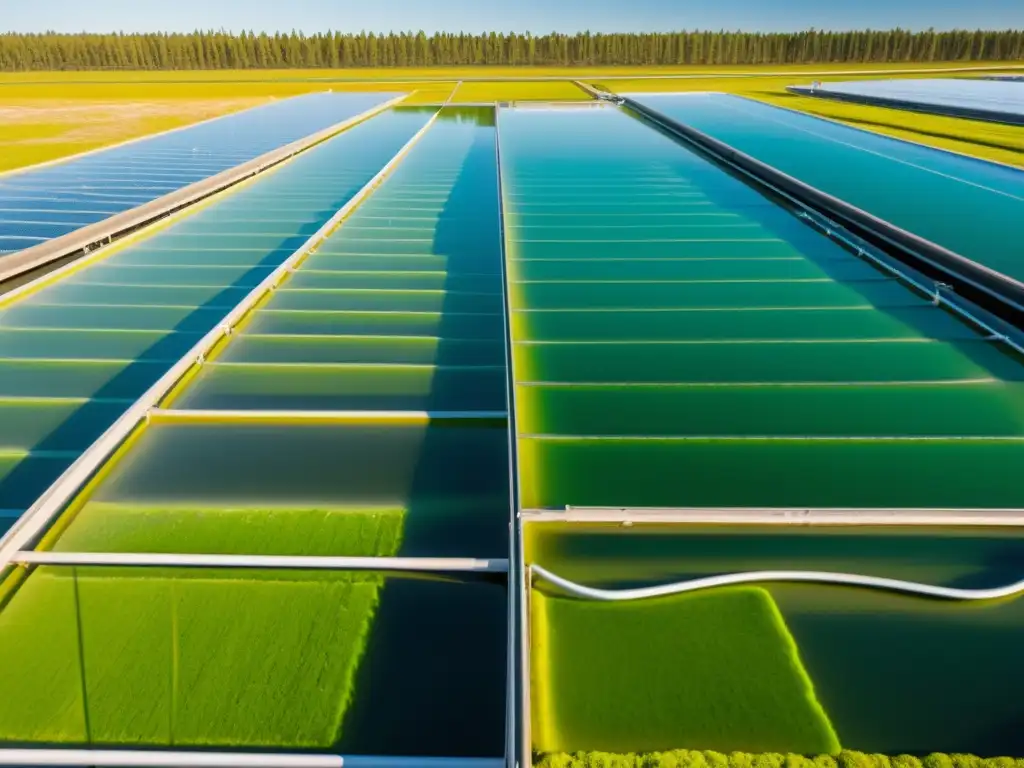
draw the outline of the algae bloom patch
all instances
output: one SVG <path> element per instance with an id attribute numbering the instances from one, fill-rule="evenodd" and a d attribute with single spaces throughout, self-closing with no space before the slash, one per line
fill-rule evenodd
<path id="1" fill-rule="evenodd" d="M 356 677 L 380 603 L 384 576 L 370 572 L 187 571 L 179 569 L 84 568 L 46 568 L 29 575 L 0 613 L 0 689 L 23 692 L 31 699 L 12 697 L 0 704 L 0 740 L 111 744 L 329 747 L 341 737 L 344 716 L 352 703 Z M 341 552 L 355 556 L 394 556 L 403 536 L 404 509 L 231 509 L 141 506 L 93 502 L 86 505 L 56 544 L 58 550 L 228 553 L 317 555 Z"/>
<path id="2" fill-rule="evenodd" d="M 0 689 L 17 694 L 0 700 L 0 740 L 65 743 L 221 746 L 328 747 L 338 740 L 344 714 L 352 699 L 355 678 L 379 604 L 383 577 L 379 574 L 178 571 L 92 568 L 80 574 L 65 568 L 40 568 L 27 578 L 0 614 Z"/>
<path id="3" fill-rule="evenodd" d="M 532 592 L 533 747 L 540 752 L 572 752 L 583 750 L 635 752 L 685 748 L 762 752 L 831 753 L 839 750 L 838 739 L 802 665 L 795 644 L 770 594 L 762 588 L 740 588 L 625 603 L 590 602 Z"/>

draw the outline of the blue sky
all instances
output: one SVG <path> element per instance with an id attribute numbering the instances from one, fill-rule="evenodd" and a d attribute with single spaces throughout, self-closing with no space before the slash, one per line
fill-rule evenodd
<path id="1" fill-rule="evenodd" d="M 344 31 L 414 29 L 476 32 L 486 30 L 547 32 L 553 30 L 572 32 L 588 28 L 594 31 L 651 31 L 698 28 L 782 31 L 811 27 L 831 29 L 903 27 L 921 29 L 1024 27 L 1024 0 L 500 0 L 209 0 L 0 0 L 0 28 L 15 31 L 188 31 L 196 28 L 313 31 L 332 28 Z"/>

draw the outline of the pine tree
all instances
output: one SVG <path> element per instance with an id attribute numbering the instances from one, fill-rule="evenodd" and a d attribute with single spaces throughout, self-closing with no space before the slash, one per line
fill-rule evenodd
<path id="1" fill-rule="evenodd" d="M 1024 30 L 954 30 L 941 33 L 931 29 L 915 33 L 903 29 L 832 32 L 812 29 L 794 33 L 763 33 L 684 31 L 660 34 L 551 34 L 543 35 L 492 32 L 482 35 L 412 32 L 382 34 L 326 32 L 312 35 L 244 32 L 235 36 L 222 31 L 197 31 L 190 34 L 0 34 L 0 71 L 112 69 L 153 70 L 306 67 L 374 67 L 454 65 L 561 65 L 682 65 L 721 64 L 732 65 L 843 62 L 1021 60 L 1024 56 Z"/>

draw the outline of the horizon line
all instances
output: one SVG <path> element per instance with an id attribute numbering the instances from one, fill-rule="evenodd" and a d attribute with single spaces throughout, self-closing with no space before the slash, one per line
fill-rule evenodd
<path id="1" fill-rule="evenodd" d="M 166 29 L 158 30 L 82 30 L 74 32 L 60 32 L 50 29 L 28 31 L 0 30 L 0 37 L 21 36 L 55 36 L 70 37 L 88 35 L 106 36 L 111 35 L 169 35 L 224 34 L 236 37 L 252 35 L 313 37 L 327 35 L 358 36 L 423 35 L 428 38 L 439 36 L 472 36 L 476 37 L 494 35 L 504 36 L 517 35 L 537 38 L 556 35 L 573 36 L 651 35 L 714 34 L 789 35 L 812 33 L 835 34 L 893 32 L 903 32 L 912 34 L 989 33 L 1024 33 L 1024 27 L 985 28 L 951 27 L 852 27 L 822 28 L 810 26 L 783 31 L 777 30 L 766 31 L 737 28 L 685 28 L 661 30 L 607 31 L 584 29 L 569 31 L 555 29 L 545 32 L 535 32 L 531 30 L 510 30 L 486 29 L 482 31 L 405 29 L 344 31 L 336 28 L 321 29 L 312 32 L 301 29 L 281 30 L 268 30 L 213 28 L 197 28 L 187 31 Z"/>

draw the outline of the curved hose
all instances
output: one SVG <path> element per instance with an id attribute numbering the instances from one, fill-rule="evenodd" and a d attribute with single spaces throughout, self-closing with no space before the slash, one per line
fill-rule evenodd
<path id="1" fill-rule="evenodd" d="M 958 601 L 973 601 L 990 600 L 1013 596 L 1024 591 L 1024 580 L 1000 587 L 981 589 L 966 589 L 937 586 L 895 579 L 854 574 L 813 571 L 759 571 L 712 576 L 642 588 L 610 590 L 587 587 L 556 575 L 538 565 L 530 567 L 531 579 L 537 577 L 554 585 L 574 596 L 605 602 L 638 600 L 678 594 L 731 585 L 767 582 L 795 582 L 855 586 Z"/>

